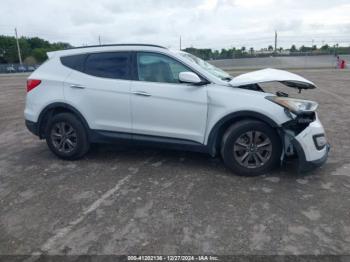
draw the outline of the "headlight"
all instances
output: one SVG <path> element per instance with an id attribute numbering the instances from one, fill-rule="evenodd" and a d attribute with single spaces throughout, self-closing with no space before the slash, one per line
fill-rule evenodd
<path id="1" fill-rule="evenodd" d="M 285 97 L 271 96 L 264 97 L 271 101 L 280 105 L 285 108 L 286 108 L 297 115 L 303 113 L 313 112 L 317 109 L 318 105 L 319 104 L 313 101 L 312 101 L 297 99 Z"/>

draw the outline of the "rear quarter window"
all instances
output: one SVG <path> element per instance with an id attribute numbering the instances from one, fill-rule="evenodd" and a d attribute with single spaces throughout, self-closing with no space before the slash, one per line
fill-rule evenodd
<path id="1" fill-rule="evenodd" d="M 87 55 L 85 54 L 79 54 L 81 55 L 77 55 L 65 56 L 60 58 L 62 64 L 65 66 L 75 70 L 83 72 L 84 70 L 84 64 L 87 57 Z"/>

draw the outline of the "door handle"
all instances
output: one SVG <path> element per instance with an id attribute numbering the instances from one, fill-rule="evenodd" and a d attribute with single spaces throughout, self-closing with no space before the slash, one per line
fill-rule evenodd
<path id="1" fill-rule="evenodd" d="M 152 95 L 148 93 L 143 91 L 133 91 L 135 92 L 131 92 L 136 95 L 144 96 L 148 97 Z"/>
<path id="2" fill-rule="evenodd" d="M 76 84 L 71 84 L 70 86 L 71 88 L 80 89 L 85 89 L 85 86 L 80 85 Z"/>

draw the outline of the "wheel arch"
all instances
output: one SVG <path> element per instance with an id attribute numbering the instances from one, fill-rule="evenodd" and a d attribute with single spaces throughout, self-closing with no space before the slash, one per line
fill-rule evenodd
<path id="1" fill-rule="evenodd" d="M 40 138 L 45 138 L 45 129 L 47 122 L 49 118 L 59 113 L 63 113 L 66 112 L 71 113 L 77 117 L 80 120 L 87 131 L 90 129 L 88 124 L 86 120 L 82 114 L 74 107 L 66 103 L 60 102 L 56 102 L 46 106 L 41 112 L 38 119 L 38 134 Z"/>
<path id="2" fill-rule="evenodd" d="M 218 121 L 216 123 L 210 131 L 207 142 L 208 151 L 212 156 L 216 156 L 219 151 L 220 143 L 221 143 L 221 139 L 227 129 L 233 124 L 239 121 L 248 119 L 257 120 L 261 121 L 276 129 L 280 127 L 275 121 L 263 114 L 253 111 L 239 111 L 237 112 L 231 113 L 223 117 Z"/>

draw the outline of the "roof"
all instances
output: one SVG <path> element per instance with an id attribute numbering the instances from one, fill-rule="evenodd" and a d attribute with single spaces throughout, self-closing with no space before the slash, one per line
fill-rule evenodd
<path id="1" fill-rule="evenodd" d="M 127 43 L 123 43 L 125 44 L 115 44 L 99 45 L 83 46 L 78 47 L 74 47 L 66 49 L 65 50 L 77 49 L 84 48 L 101 47 L 119 46 L 141 46 L 156 47 L 165 49 L 167 48 L 159 45 L 149 44 Z"/>
<path id="2" fill-rule="evenodd" d="M 99 52 L 102 50 L 105 51 L 113 51 L 142 50 L 166 49 L 165 47 L 157 45 L 149 44 L 137 44 L 133 43 L 135 44 L 118 44 L 98 45 L 77 47 L 75 47 L 67 49 L 50 52 L 46 52 L 49 58 L 56 56 L 60 56 L 67 55 L 84 53 Z"/>

